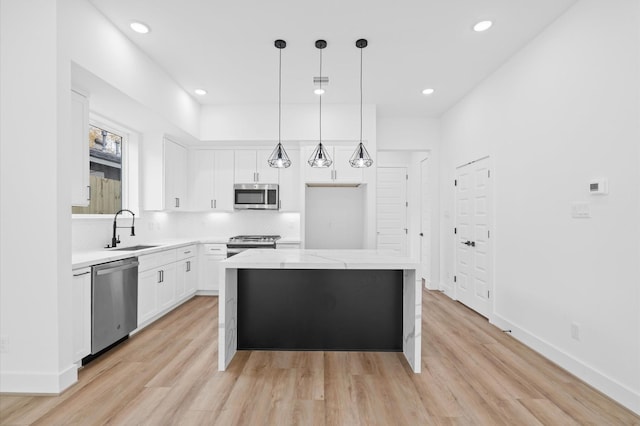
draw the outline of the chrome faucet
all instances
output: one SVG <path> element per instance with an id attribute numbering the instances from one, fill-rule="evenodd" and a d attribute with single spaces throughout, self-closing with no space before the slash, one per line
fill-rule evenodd
<path id="1" fill-rule="evenodd" d="M 125 211 L 131 213 L 132 217 L 132 223 L 130 227 L 131 230 L 131 236 L 135 236 L 135 214 L 130 210 L 126 209 L 122 209 L 117 212 L 114 217 L 113 226 L 113 233 L 111 245 L 111 248 L 115 248 L 118 243 L 120 243 L 119 236 L 120 235 L 116 236 L 116 229 L 119 228 L 130 228 L 128 227 L 117 227 L 117 218 L 119 214 Z"/>

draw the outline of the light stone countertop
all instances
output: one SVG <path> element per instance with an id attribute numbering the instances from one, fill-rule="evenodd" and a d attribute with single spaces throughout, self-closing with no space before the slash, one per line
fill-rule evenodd
<path id="1" fill-rule="evenodd" d="M 417 260 L 389 251 L 366 249 L 339 250 L 300 249 L 274 250 L 270 249 L 251 249 L 220 262 L 221 267 L 240 269 L 377 269 L 395 270 L 406 269 L 418 269 L 419 265 Z"/>

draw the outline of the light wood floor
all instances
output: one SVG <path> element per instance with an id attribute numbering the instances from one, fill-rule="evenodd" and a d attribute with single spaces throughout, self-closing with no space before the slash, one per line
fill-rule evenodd
<path id="1" fill-rule="evenodd" d="M 425 291 L 423 305 L 422 374 L 414 375 L 400 353 L 294 352 L 239 352 L 226 372 L 217 372 L 217 297 L 196 297 L 80 371 L 79 382 L 60 396 L 0 396 L 0 424 L 60 425 L 65 424 L 162 425 L 166 424 L 203 425 L 290 425 L 419 425 L 442 424 L 515 425 L 560 425 L 583 424 L 609 425 L 640 424 L 640 418 L 511 338 L 468 309 L 437 292 Z"/>

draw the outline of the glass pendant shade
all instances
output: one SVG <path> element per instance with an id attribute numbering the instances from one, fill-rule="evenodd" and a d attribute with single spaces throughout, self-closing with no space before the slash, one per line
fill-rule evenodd
<path id="1" fill-rule="evenodd" d="M 320 142 L 313 152 L 308 160 L 308 164 L 312 167 L 319 168 L 325 168 L 330 167 L 332 163 L 331 159 L 327 153 L 325 148 L 321 142 Z"/>
<path id="2" fill-rule="evenodd" d="M 271 154 L 268 160 L 269 166 L 275 168 L 286 168 L 290 166 L 291 162 L 284 148 L 280 142 L 279 142 Z"/>
<path id="3" fill-rule="evenodd" d="M 374 163 L 370 156 L 368 152 L 362 142 L 360 142 L 357 148 L 351 157 L 349 161 L 351 166 L 355 168 L 360 168 L 369 167 Z"/>

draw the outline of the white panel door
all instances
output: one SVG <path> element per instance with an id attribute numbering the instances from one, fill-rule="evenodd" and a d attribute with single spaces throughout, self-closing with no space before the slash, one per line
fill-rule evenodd
<path id="1" fill-rule="evenodd" d="M 459 168 L 457 173 L 456 186 L 456 267 L 455 280 L 456 298 L 463 303 L 484 316 L 488 316 L 491 311 L 491 246 L 489 238 L 490 234 L 491 212 L 489 159 L 485 158 Z"/>
<path id="2" fill-rule="evenodd" d="M 377 170 L 377 249 L 394 250 L 406 256 L 407 253 L 407 169 L 394 167 L 379 167 Z"/>
<path id="3" fill-rule="evenodd" d="M 211 150 L 194 150 L 189 152 L 189 181 L 188 192 L 191 209 L 195 211 L 206 211 L 214 209 L 215 190 L 214 189 L 214 161 L 215 151 Z"/>
<path id="4" fill-rule="evenodd" d="M 363 169 L 351 167 L 349 161 L 358 144 L 354 142 L 353 146 L 338 147 L 334 147 L 333 151 L 334 159 L 334 179 L 336 182 L 353 183 L 359 183 L 363 181 Z"/>
<path id="5" fill-rule="evenodd" d="M 433 275 L 431 269 L 431 245 L 432 241 L 431 234 L 431 222 L 432 202 L 431 195 L 428 191 L 428 168 L 430 164 L 428 159 L 423 159 L 420 164 L 421 179 L 420 184 L 420 208 L 421 216 L 420 247 L 421 278 L 425 280 L 427 288 L 433 288 L 432 285 L 434 284 L 438 285 L 439 283 L 432 283 L 431 278 Z"/>

